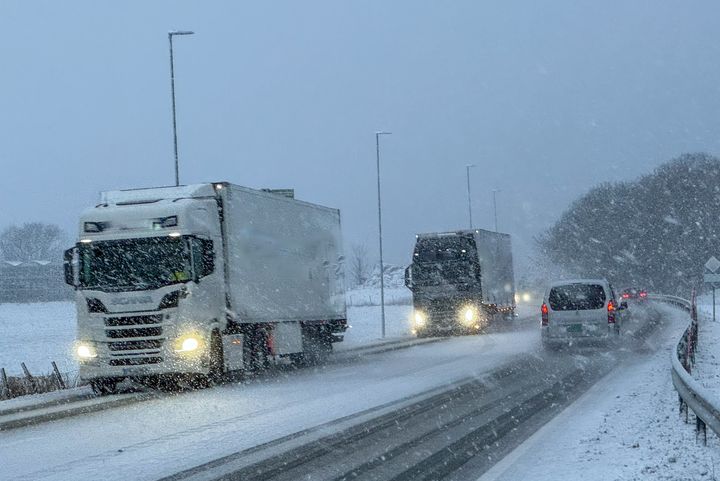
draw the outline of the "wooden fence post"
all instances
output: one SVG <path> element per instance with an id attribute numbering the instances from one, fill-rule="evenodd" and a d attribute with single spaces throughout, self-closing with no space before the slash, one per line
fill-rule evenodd
<path id="1" fill-rule="evenodd" d="M 21 362 L 21 366 L 25 375 L 26 378 L 30 385 L 30 390 L 31 388 L 33 395 L 37 391 L 34 378 L 33 377 L 30 373 L 24 362 Z"/>
<path id="2" fill-rule="evenodd" d="M 64 380 L 63 380 L 61 375 L 55 362 L 56 361 L 51 361 L 55 377 L 55 379 L 59 389 L 66 389 L 66 386 Z"/>
<path id="3" fill-rule="evenodd" d="M 4 366 L 3 368 L 0 368 L 0 379 L 2 383 L 0 394 L 4 399 L 10 399 L 10 389 L 6 373 Z"/>

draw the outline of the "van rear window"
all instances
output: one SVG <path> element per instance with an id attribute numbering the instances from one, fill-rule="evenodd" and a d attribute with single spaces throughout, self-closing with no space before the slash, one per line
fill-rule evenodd
<path id="1" fill-rule="evenodd" d="M 603 308 L 606 300 L 606 295 L 603 286 L 594 284 L 570 284 L 568 285 L 556 286 L 551 289 L 548 300 L 551 308 L 556 311 L 579 310 L 591 310 Z"/>

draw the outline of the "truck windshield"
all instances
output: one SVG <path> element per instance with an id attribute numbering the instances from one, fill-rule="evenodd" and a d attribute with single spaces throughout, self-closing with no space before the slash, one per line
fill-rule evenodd
<path id="1" fill-rule="evenodd" d="M 419 263 L 449 261 L 457 261 L 472 258 L 471 253 L 475 253 L 475 245 L 474 241 L 471 237 L 455 236 L 422 238 L 417 241 L 414 254 L 414 261 Z"/>
<path id="2" fill-rule="evenodd" d="M 108 291 L 125 291 L 151 289 L 192 280 L 191 262 L 187 239 L 180 237 L 165 237 L 159 237 L 93 242 L 89 244 L 79 244 L 80 280 L 81 288 Z"/>
<path id="3" fill-rule="evenodd" d="M 441 237 L 418 239 L 414 253 L 413 282 L 419 286 L 456 285 L 463 285 L 474 284 L 478 282 L 478 268 L 475 253 L 475 244 L 472 238 L 457 236 Z"/>

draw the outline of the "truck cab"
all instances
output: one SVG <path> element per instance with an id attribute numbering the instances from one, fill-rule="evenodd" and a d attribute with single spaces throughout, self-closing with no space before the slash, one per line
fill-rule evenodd
<path id="1" fill-rule="evenodd" d="M 90 381 L 97 390 L 112 390 L 116 381 L 126 377 L 144 377 L 170 372 L 204 375 L 221 368 L 213 365 L 210 347 L 219 341 L 213 337 L 226 329 L 223 262 L 215 262 L 223 257 L 223 246 L 214 189 L 205 184 L 205 192 L 182 193 L 179 187 L 175 198 L 143 198 L 144 191 L 132 191 L 116 198 L 106 197 L 100 205 L 84 212 L 81 216 L 79 242 L 65 253 L 66 281 L 74 286 L 78 320 L 76 353 L 80 362 L 80 377 Z"/>
<path id="2" fill-rule="evenodd" d="M 229 372 L 255 370 L 283 358 L 298 362 L 316 362 L 331 353 L 333 343 L 341 341 L 347 325 L 342 263 L 342 245 L 339 210 L 294 199 L 292 190 L 260 190 L 224 183 L 106 192 L 99 205 L 82 213 L 77 244 L 65 253 L 65 281 L 75 287 L 77 314 L 77 343 L 75 350 L 80 367 L 80 377 L 101 394 L 113 392 L 119 381 L 128 378 L 148 384 L 186 382 L 203 386 Z"/>

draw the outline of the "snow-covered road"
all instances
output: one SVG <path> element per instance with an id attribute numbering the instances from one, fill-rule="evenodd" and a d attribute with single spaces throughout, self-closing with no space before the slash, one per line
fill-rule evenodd
<path id="1" fill-rule="evenodd" d="M 719 444 L 717 438 L 709 435 L 709 447 L 696 443 L 694 425 L 685 425 L 678 415 L 678 398 L 670 379 L 670 354 L 688 322 L 688 313 L 674 308 L 658 306 L 664 323 L 647 342 L 650 351 L 626 358 L 619 367 L 591 388 L 579 399 L 533 435 L 480 478 L 481 481 L 512 481 L 530 479 L 537 481 L 574 481 L 580 479 L 586 481 L 641 480 L 689 480 L 716 479 L 720 470 Z"/>
<path id="2" fill-rule="evenodd" d="M 487 335 L 454 338 L 440 342 L 372 356 L 352 362 L 293 372 L 282 372 L 240 385 L 225 385 L 209 390 L 193 392 L 31 427 L 0 433 L 0 457 L 3 461 L 3 474 L 7 479 L 60 480 L 96 478 L 100 472 L 103 479 L 156 479 L 283 436 L 456 381 L 471 376 L 479 376 L 519 355 L 540 350 L 536 319 L 514 320 L 512 329 Z"/>

